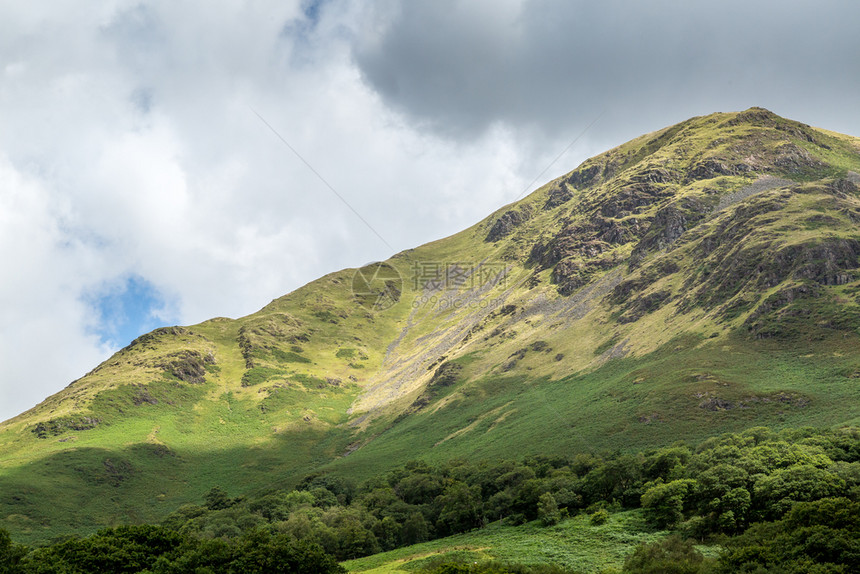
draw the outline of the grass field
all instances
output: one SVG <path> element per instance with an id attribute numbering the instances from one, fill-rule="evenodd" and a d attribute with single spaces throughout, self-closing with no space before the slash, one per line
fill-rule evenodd
<path id="1" fill-rule="evenodd" d="M 725 345 L 685 337 L 646 357 L 617 359 L 591 372 L 553 381 L 512 376 L 480 379 L 439 397 L 440 408 L 430 407 L 380 431 L 376 438 L 355 452 L 326 466 L 331 470 L 361 479 L 377 474 L 381 459 L 392 465 L 416 458 L 438 463 L 452 458 L 479 459 L 506 458 L 517 455 L 647 449 L 669 444 L 679 439 L 695 441 L 724 432 L 733 432 L 762 424 L 773 428 L 854 424 L 860 421 L 855 405 L 860 404 L 860 380 L 855 376 L 859 361 L 853 354 L 854 339 L 837 338 L 812 344 L 798 344 L 798 348 L 767 342 L 736 341 Z M 708 407 L 714 397 L 731 404 L 729 408 Z"/>
<path id="2" fill-rule="evenodd" d="M 601 525 L 591 525 L 588 515 L 578 515 L 551 527 L 544 527 L 535 522 L 520 526 L 491 525 L 483 529 L 342 563 L 351 572 L 370 574 L 412 573 L 432 560 L 461 559 L 473 561 L 494 560 L 527 564 L 551 564 L 560 565 L 581 573 L 596 573 L 620 569 L 626 556 L 639 544 L 652 542 L 667 536 L 666 532 L 649 530 L 639 511 L 612 513 L 608 522 Z M 712 547 L 702 547 L 703 554 L 712 555 L 717 549 Z"/>

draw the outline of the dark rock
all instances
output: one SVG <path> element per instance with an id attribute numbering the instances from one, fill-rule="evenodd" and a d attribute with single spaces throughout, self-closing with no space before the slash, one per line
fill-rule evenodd
<path id="1" fill-rule="evenodd" d="M 851 239 L 838 239 L 834 238 L 817 243 L 808 243 L 787 247 L 779 250 L 773 258 L 774 262 L 763 283 L 766 286 L 772 287 L 782 281 L 776 266 L 792 268 L 791 277 L 797 279 L 809 279 L 823 285 L 842 285 L 853 281 L 855 275 L 851 271 L 856 270 L 860 265 L 860 241 Z"/>
<path id="2" fill-rule="evenodd" d="M 589 283 L 596 273 L 610 269 L 618 264 L 618 260 L 611 254 L 606 257 L 587 260 L 564 259 L 556 265 L 551 274 L 551 281 L 558 285 L 559 294 L 567 296 Z"/>
<path id="3" fill-rule="evenodd" d="M 689 170 L 685 179 L 685 183 L 707 179 L 712 179 L 719 176 L 727 176 L 743 174 L 752 170 L 750 166 L 741 162 L 731 162 L 730 160 L 715 158 L 708 158 L 698 163 Z"/>
<path id="4" fill-rule="evenodd" d="M 156 341 L 158 339 L 165 336 L 187 336 L 191 332 L 187 329 L 182 327 L 175 326 L 171 327 L 165 327 L 156 329 L 133 340 L 125 349 L 130 349 L 140 345 Z"/>
<path id="5" fill-rule="evenodd" d="M 723 123 L 724 126 L 733 126 L 747 124 L 762 127 L 774 127 L 780 119 L 777 115 L 764 108 L 758 107 L 752 107 L 737 114 L 732 118 Z"/>
<path id="6" fill-rule="evenodd" d="M 699 407 L 706 410 L 713 411 L 731 410 L 736 406 L 729 401 L 716 397 L 709 397 L 699 403 Z"/>
<path id="7" fill-rule="evenodd" d="M 828 189 L 832 190 L 833 194 L 843 199 L 847 198 L 849 196 L 855 196 L 860 195 L 860 189 L 856 183 L 846 178 L 842 178 L 837 180 L 830 185 Z"/>
<path id="8" fill-rule="evenodd" d="M 543 207 L 544 210 L 551 210 L 565 203 L 573 198 L 573 193 L 562 184 L 560 185 L 562 186 L 553 188 L 548 194 L 548 198 Z"/>
<path id="9" fill-rule="evenodd" d="M 773 161 L 774 165 L 785 171 L 792 173 L 802 173 L 811 169 L 819 169 L 825 166 L 825 164 L 812 156 L 809 152 L 797 145 L 792 143 L 786 143 L 776 148 L 777 156 Z"/>
<path id="10" fill-rule="evenodd" d="M 540 340 L 534 342 L 530 345 L 530 349 L 534 351 L 541 352 L 548 352 L 552 350 L 549 345 L 546 341 Z"/>
<path id="11" fill-rule="evenodd" d="M 740 239 L 748 236 L 759 222 L 745 219 L 728 226 L 726 234 L 719 238 L 709 257 L 701 257 L 703 271 L 690 277 L 685 283 L 684 290 L 686 294 L 680 308 L 684 311 L 693 306 L 702 306 L 707 310 L 726 303 L 746 287 L 758 292 L 773 288 L 788 280 L 825 285 L 839 285 L 852 282 L 860 271 L 860 240 L 831 237 L 782 246 L 774 240 L 754 242 L 750 245 Z"/>
<path id="12" fill-rule="evenodd" d="M 530 219 L 531 215 L 528 211 L 522 210 L 509 210 L 500 216 L 492 226 L 485 240 L 488 242 L 495 242 L 505 237 L 514 231 L 515 228 Z"/>
<path id="13" fill-rule="evenodd" d="M 128 461 L 122 460 L 116 460 L 108 458 L 103 461 L 104 475 L 103 479 L 97 482 L 105 482 L 116 487 L 133 475 L 135 471 L 134 467 Z"/>
<path id="14" fill-rule="evenodd" d="M 89 416 L 82 415 L 76 416 L 61 417 L 37 423 L 31 430 L 38 438 L 46 439 L 49 435 L 56 436 L 72 430 L 77 431 L 83 431 L 92 429 L 99 425 L 101 421 L 97 418 Z"/>
<path id="15" fill-rule="evenodd" d="M 642 240 L 634 249 L 633 259 L 641 258 L 645 253 L 658 250 L 664 250 L 677 241 L 686 230 L 687 220 L 684 213 L 672 205 L 658 211 L 652 220 L 648 230 Z"/>
<path id="16" fill-rule="evenodd" d="M 671 298 L 671 292 L 667 290 L 662 290 L 633 298 L 624 307 L 628 310 L 618 318 L 618 323 L 631 323 L 652 312 L 658 309 Z"/>
<path id="17" fill-rule="evenodd" d="M 595 215 L 587 222 L 580 221 L 565 226 L 551 239 L 547 243 L 539 242 L 534 245 L 529 256 L 528 263 L 536 264 L 545 269 L 551 267 L 566 258 L 575 257 L 591 258 L 599 256 L 603 253 L 610 250 L 612 245 L 621 245 L 635 239 L 639 230 L 638 221 L 634 219 L 625 221 L 624 224 Z M 565 274 L 564 270 L 559 270 L 559 274 Z"/>
<path id="18" fill-rule="evenodd" d="M 570 174 L 565 181 L 577 189 L 588 187 L 596 182 L 597 177 L 603 170 L 603 166 L 594 164 L 587 166 L 582 166 Z"/>
<path id="19" fill-rule="evenodd" d="M 651 166 L 643 170 L 637 172 L 630 176 L 629 181 L 632 183 L 641 183 L 652 184 L 657 183 L 661 184 L 676 183 L 680 181 L 680 173 L 676 170 L 663 167 L 657 167 Z"/>
<path id="20" fill-rule="evenodd" d="M 626 227 L 613 220 L 600 219 L 596 224 L 598 228 L 599 238 L 603 242 L 614 245 L 621 245 L 632 241 L 636 236 L 639 229 L 635 219 L 630 227 Z M 632 227 L 633 231 L 629 228 Z"/>
<path id="21" fill-rule="evenodd" d="M 196 351 L 183 351 L 167 356 L 175 360 L 158 365 L 168 373 L 178 379 L 191 384 L 200 384 L 205 382 L 206 366 L 215 362 L 211 354 L 204 356 L 200 353 Z"/>
<path id="22" fill-rule="evenodd" d="M 673 189 L 650 183 L 633 183 L 622 188 L 599 206 L 600 214 L 610 218 L 620 218 L 628 216 L 636 212 L 672 195 Z"/>
<path id="23" fill-rule="evenodd" d="M 142 385 L 134 385 L 138 389 L 136 393 L 132 395 L 132 401 L 135 406 L 139 406 L 143 404 L 147 404 L 154 405 L 158 404 L 159 402 L 156 398 L 152 396 L 148 389 Z"/>
<path id="24" fill-rule="evenodd" d="M 459 375 L 463 367 L 459 363 L 444 362 L 439 366 L 428 384 L 428 388 L 437 387 L 446 387 L 456 383 L 459 378 Z"/>

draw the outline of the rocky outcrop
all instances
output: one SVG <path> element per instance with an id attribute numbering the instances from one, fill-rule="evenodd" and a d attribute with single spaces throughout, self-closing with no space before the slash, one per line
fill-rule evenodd
<path id="1" fill-rule="evenodd" d="M 685 183 L 707 179 L 712 179 L 721 176 L 725 176 L 740 175 L 752 171 L 752 167 L 742 162 L 732 162 L 731 160 L 720 158 L 708 158 L 697 163 L 689 170 L 685 179 Z"/>
<path id="2" fill-rule="evenodd" d="M 824 162 L 815 158 L 805 149 L 793 143 L 786 143 L 779 146 L 776 150 L 776 156 L 772 163 L 782 171 L 791 174 L 802 174 L 811 170 L 817 170 L 825 167 Z"/>
<path id="3" fill-rule="evenodd" d="M 570 295 L 590 282 L 597 273 L 613 268 L 621 262 L 612 255 L 584 261 L 578 261 L 571 259 L 563 260 L 556 265 L 551 275 L 551 279 L 558 287 L 559 294 L 566 296 Z"/>
<path id="4" fill-rule="evenodd" d="M 70 431 L 83 431 L 93 429 L 101 423 L 100 419 L 90 416 L 81 415 L 77 416 L 60 417 L 37 423 L 30 431 L 39 438 L 45 439 L 51 436 L 57 436 Z"/>
<path id="5" fill-rule="evenodd" d="M 652 183 L 643 182 L 626 185 L 613 194 L 606 200 L 601 202 L 598 207 L 601 215 L 608 218 L 621 218 L 638 213 L 660 201 L 672 197 L 674 193 L 674 188 Z"/>
<path id="6" fill-rule="evenodd" d="M 215 363 L 215 359 L 211 354 L 205 355 L 196 351 L 184 351 L 167 356 L 171 360 L 160 365 L 168 374 L 173 376 L 182 381 L 191 384 L 201 384 L 205 382 L 206 369 L 206 365 L 210 365 Z"/>
<path id="7" fill-rule="evenodd" d="M 515 209 L 507 211 L 500 216 L 495 222 L 489 231 L 485 241 L 490 242 L 495 242 L 509 235 L 519 226 L 531 218 L 531 214 L 530 210 L 524 208 L 522 209 Z"/>
<path id="8" fill-rule="evenodd" d="M 152 345 L 161 339 L 167 337 L 174 337 L 187 336 L 191 334 L 189 330 L 183 327 L 174 326 L 170 327 L 165 327 L 156 329 L 133 340 L 125 349 L 131 349 L 140 346 Z"/>
<path id="9" fill-rule="evenodd" d="M 604 171 L 604 167 L 598 164 L 592 164 L 587 166 L 583 165 L 569 175 L 565 181 L 567 183 L 577 189 L 587 188 L 597 183 L 600 178 L 601 173 Z"/>
<path id="10" fill-rule="evenodd" d="M 573 193 L 563 183 L 556 187 L 555 187 L 549 192 L 548 197 L 543 207 L 544 210 L 550 210 L 560 206 L 569 201 L 573 198 Z"/>

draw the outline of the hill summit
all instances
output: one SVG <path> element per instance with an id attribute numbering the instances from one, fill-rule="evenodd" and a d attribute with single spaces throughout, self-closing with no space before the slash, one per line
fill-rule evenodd
<path id="1" fill-rule="evenodd" d="M 219 484 L 237 493 L 292 483 L 310 472 L 347 473 L 357 478 L 416 457 L 434 460 L 650 447 L 760 425 L 785 426 L 858 424 L 860 389 L 860 140 L 787 120 L 759 107 L 698 117 L 638 138 L 602 154 L 458 234 L 398 254 L 385 262 L 329 274 L 238 320 L 218 318 L 193 326 L 160 329 L 141 337 L 64 390 L 0 426 L 0 526 L 31 540 L 122 521 L 155 520 Z"/>

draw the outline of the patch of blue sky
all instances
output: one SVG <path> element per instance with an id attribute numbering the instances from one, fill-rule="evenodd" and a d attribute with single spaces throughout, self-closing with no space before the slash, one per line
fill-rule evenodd
<path id="1" fill-rule="evenodd" d="M 177 318 L 172 302 L 153 284 L 140 275 L 130 274 L 105 283 L 92 292 L 85 295 L 84 299 L 94 312 L 95 316 L 92 325 L 93 332 L 98 335 L 102 343 L 114 348 L 124 347 L 137 337 L 159 327 L 176 324 Z"/>
<path id="2" fill-rule="evenodd" d="M 301 5 L 302 16 L 285 23 L 281 31 L 281 36 L 290 39 L 293 45 L 292 59 L 294 64 L 311 64 L 313 60 L 311 37 L 320 20 L 321 12 L 329 0 L 304 0 Z"/>

